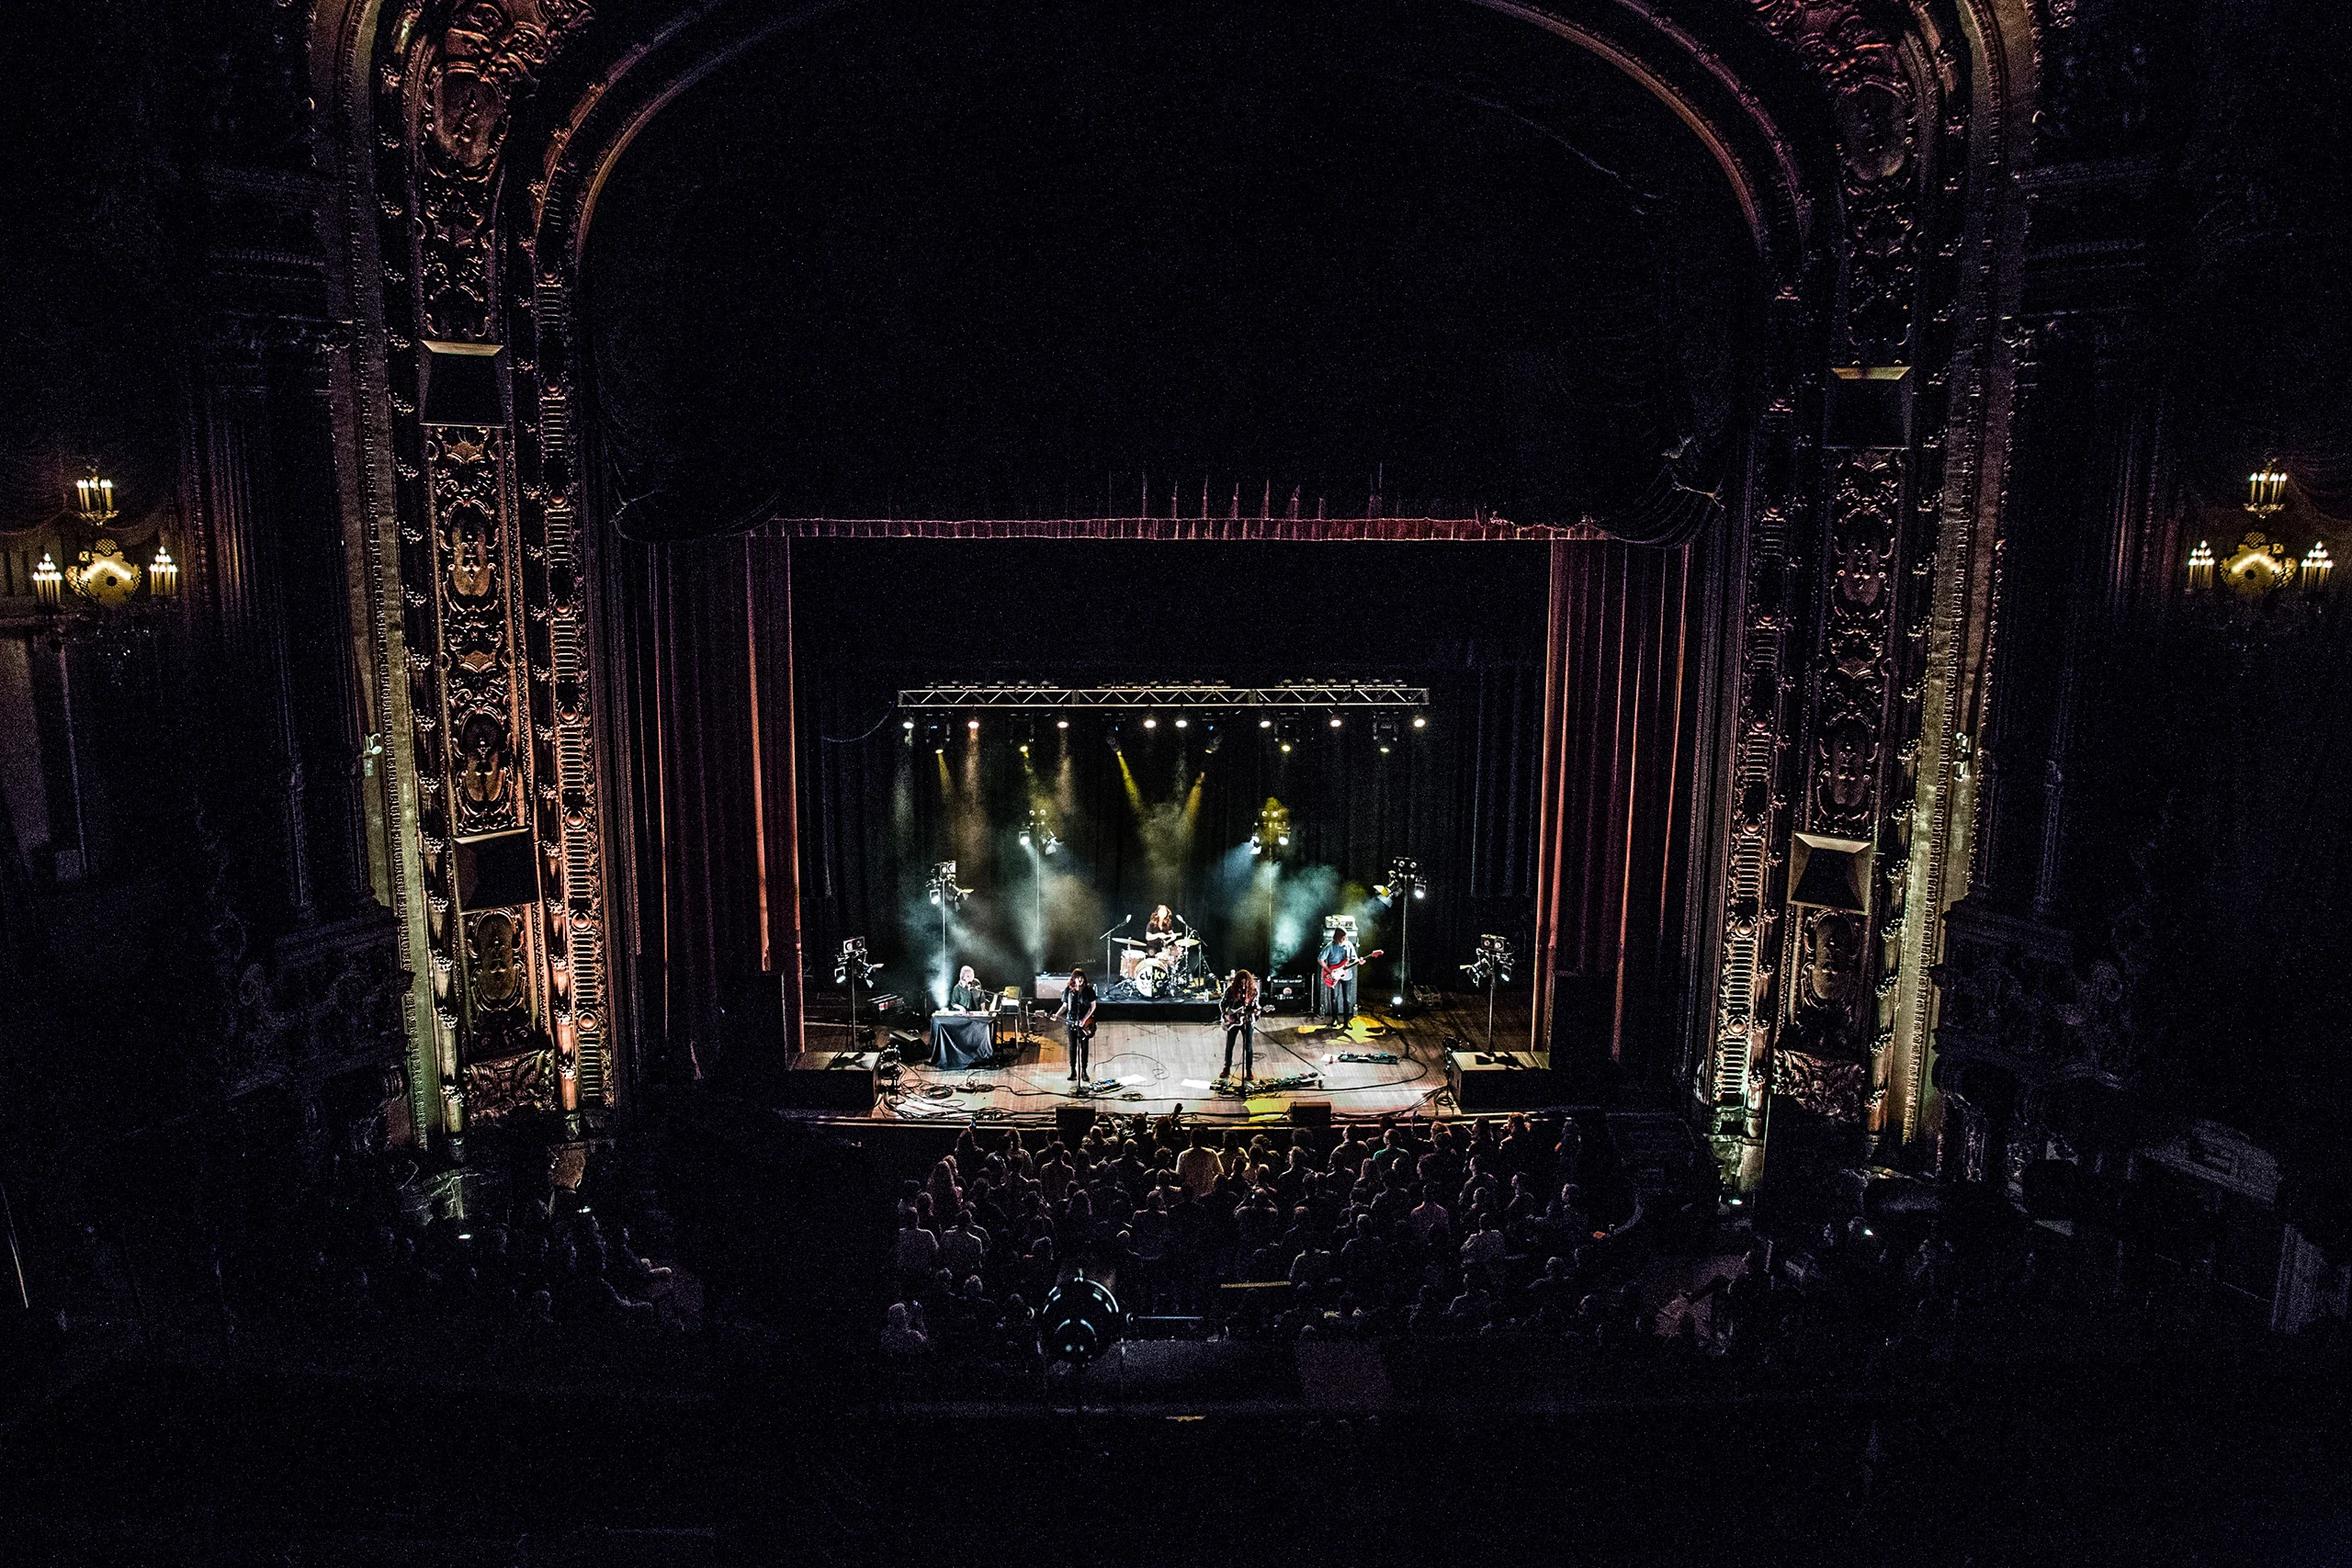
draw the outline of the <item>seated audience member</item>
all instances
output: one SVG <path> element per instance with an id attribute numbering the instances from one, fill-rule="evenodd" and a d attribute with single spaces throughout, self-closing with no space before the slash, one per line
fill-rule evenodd
<path id="1" fill-rule="evenodd" d="M 886 1316 L 886 1324 L 881 1336 L 881 1348 L 886 1357 L 897 1363 L 911 1360 L 930 1348 L 930 1337 L 922 1329 L 921 1307 L 905 1301 L 890 1304 Z"/>

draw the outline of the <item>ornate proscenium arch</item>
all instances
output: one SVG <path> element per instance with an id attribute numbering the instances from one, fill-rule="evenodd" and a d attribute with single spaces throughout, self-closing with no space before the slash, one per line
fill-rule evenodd
<path id="1" fill-rule="evenodd" d="M 1968 864 L 1970 740 L 1982 699 L 2009 393 L 2004 321 L 2016 283 L 2020 213 L 2006 174 L 2024 157 L 2034 41 L 2024 1 L 1572 0 L 1486 5 L 1598 55 L 1641 82 L 1706 143 L 1747 213 L 1770 293 L 1760 412 L 1722 510 L 1723 588 L 1706 606 L 1691 953 L 1708 955 L 1687 1017 L 1684 1075 L 1741 1179 L 1757 1176 L 1774 1088 L 1833 1124 L 1868 1130 L 1884 1156 L 1921 1150 L 1933 1131 L 1927 966 Z M 333 152 L 350 200 L 341 283 L 359 330 L 342 375 L 348 537 L 369 563 L 379 727 L 391 739 L 386 818 L 414 993 L 412 1064 L 417 1127 L 442 1137 L 525 1095 L 593 1111 L 627 1091 L 627 1016 L 614 971 L 609 733 L 600 728 L 596 529 L 588 525 L 574 296 L 598 190 L 632 138 L 667 102 L 740 51 L 830 9 L 746 0 L 594 6 L 586 0 L 441 0 L 429 4 L 322 4 L 313 67 L 345 137 Z M 1567 637 L 1571 550 L 1629 547 L 1553 537 L 1555 604 L 1538 907 L 1539 970 L 1552 969 L 1566 861 L 1566 763 L 1577 681 Z M 787 573 L 790 538 L 849 525 L 782 518 L 743 546 L 766 573 Z M 767 916 L 778 968 L 797 976 L 797 919 L 788 867 Z M 1503 519 L 1423 520 L 1422 536 L 1528 536 Z M 849 530 L 986 535 L 991 523 L 881 524 Z M 1019 525 L 1119 537 L 1112 520 Z M 1548 992 L 1538 988 L 1538 1045 L 1549 1044 Z"/>

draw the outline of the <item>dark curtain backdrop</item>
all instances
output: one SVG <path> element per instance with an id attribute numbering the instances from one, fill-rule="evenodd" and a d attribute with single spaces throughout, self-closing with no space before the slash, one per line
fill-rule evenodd
<path id="1" fill-rule="evenodd" d="M 628 959 L 628 1000 L 650 1066 L 684 1076 L 710 1066 L 728 1031 L 749 1027 L 763 976 L 797 973 L 788 921 L 778 918 L 792 887 L 789 542 L 737 537 L 652 547 L 615 540 L 607 556 L 606 615 L 619 688 L 607 698 L 609 818 L 621 821 L 629 841 L 607 848 L 628 929 L 613 945 Z"/>
<path id="2" fill-rule="evenodd" d="M 1390 752 L 1381 753 L 1370 715 L 1352 711 L 1336 731 L 1320 713 L 1302 717 L 1289 755 L 1253 713 L 1198 716 L 1181 733 L 1166 715 L 1153 732 L 1125 715 L 1114 752 L 1106 715 L 1079 714 L 1060 731 L 1053 715 L 984 714 L 976 736 L 962 715 L 920 716 L 911 734 L 890 704 L 893 683 L 820 668 L 812 649 L 804 713 L 815 733 L 804 738 L 805 908 L 811 954 L 830 953 L 845 936 L 865 935 L 899 988 L 918 988 L 936 966 L 940 930 L 923 886 L 934 861 L 956 859 L 959 882 L 977 890 L 950 924 L 950 946 L 999 986 L 1025 978 L 1031 964 L 1101 966 L 1103 931 L 1163 901 L 1196 925 L 1216 969 L 1266 968 L 1265 883 L 1245 848 L 1270 797 L 1288 809 L 1293 832 L 1273 889 L 1281 969 L 1301 973 L 1323 912 L 1356 913 L 1370 945 L 1398 953 L 1399 916 L 1366 897 L 1400 853 L 1418 858 L 1432 890 L 1412 911 L 1416 976 L 1442 984 L 1484 929 L 1525 934 L 1531 886 L 1541 671 L 1531 647 L 1509 661 L 1403 671 L 1397 676 L 1430 685 L 1430 726 L 1416 731 L 1404 716 Z M 1035 801 L 1065 842 L 1053 857 L 1035 856 L 1017 840 Z M 943 753 L 926 729 L 945 719 Z M 1046 874 L 1041 923 L 1035 867 Z M 1393 970 L 1376 968 L 1374 987 L 1392 984 Z M 1025 764 L 1018 742 L 1035 735 Z"/>
<path id="3" fill-rule="evenodd" d="M 1536 931 L 1547 663 L 1555 676 L 1557 953 L 1562 1043 L 1632 1057 L 1667 1049 L 1691 987 L 1686 931 L 1694 792 L 1698 787 L 1705 546 L 1184 546 L 730 540 L 654 546 L 615 541 L 605 555 L 610 818 L 629 841 L 611 847 L 632 977 L 627 992 L 650 1063 L 705 1071 L 795 966 L 786 910 L 797 874 L 805 974 L 826 994 L 839 942 L 865 936 L 891 988 L 919 998 L 933 982 L 941 938 L 922 886 L 933 862 L 953 858 L 973 897 L 950 919 L 949 953 L 1000 986 L 1025 981 L 1034 964 L 1101 965 L 1102 931 L 1163 900 L 1194 922 L 1216 970 L 1265 967 L 1266 889 L 1245 848 L 1270 796 L 1288 810 L 1292 838 L 1273 892 L 1277 972 L 1303 973 L 1325 912 L 1351 911 L 1391 958 L 1369 972 L 1370 995 L 1394 987 L 1402 919 L 1368 894 L 1400 853 L 1418 858 L 1430 894 L 1411 906 L 1414 976 L 1448 987 L 1483 931 L 1532 952 Z M 896 691 L 937 681 L 1333 680 L 1377 677 L 1428 686 L 1427 728 L 1404 715 L 1385 755 L 1370 712 L 1296 715 L 1292 752 L 1247 709 L 1143 730 L 1140 714 L 984 712 L 902 715 Z M 1064 841 L 1048 860 L 1017 841 L 1034 808 Z M 784 731 L 787 691 L 797 699 L 797 807 Z"/>
<path id="4" fill-rule="evenodd" d="M 1553 570 L 1556 740 L 1564 750 L 1555 799 L 1560 817 L 1554 1047 L 1664 1071 L 1694 1005 L 1690 923 L 1694 809 L 1706 773 L 1702 716 L 1710 708 L 1700 684 L 1705 653 L 1712 539 L 1668 551 L 1605 542 L 1557 547 Z"/>

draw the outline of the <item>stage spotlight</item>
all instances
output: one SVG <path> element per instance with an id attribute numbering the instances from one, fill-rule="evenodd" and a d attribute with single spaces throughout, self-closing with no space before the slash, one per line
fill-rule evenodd
<path id="1" fill-rule="evenodd" d="M 1401 736 L 1397 719 L 1392 715 L 1382 715 L 1374 717 L 1372 723 L 1372 732 L 1381 752 L 1385 754 L 1389 753 Z"/>
<path id="2" fill-rule="evenodd" d="M 1285 833 L 1277 836 L 1277 843 L 1282 846 L 1287 846 L 1290 842 L 1290 837 Z"/>
<path id="3" fill-rule="evenodd" d="M 1189 728 L 1189 720 L 1180 716 L 1173 721 L 1174 728 L 1184 729 Z"/>
<path id="4" fill-rule="evenodd" d="M 976 732 L 980 728 L 979 721 L 975 717 L 967 721 L 967 731 Z"/>
<path id="5" fill-rule="evenodd" d="M 902 728 L 904 731 L 910 732 L 916 728 L 913 720 L 910 719 L 902 722 Z"/>
<path id="6" fill-rule="evenodd" d="M 1057 721 L 1057 728 L 1062 730 L 1067 730 L 1069 727 L 1069 721 L 1065 718 Z"/>
<path id="7" fill-rule="evenodd" d="M 1143 721 L 1143 728 L 1147 729 L 1156 729 L 1158 722 L 1156 717 L 1148 716 Z"/>
<path id="8" fill-rule="evenodd" d="M 1342 727 L 1343 721 L 1340 716 L 1334 715 L 1328 719 L 1329 727 L 1332 728 L 1339 728 Z"/>
<path id="9" fill-rule="evenodd" d="M 1280 749 L 1283 753 L 1289 753 L 1293 749 L 1292 744 L 1288 741 L 1284 741 L 1281 743 Z"/>
<path id="10" fill-rule="evenodd" d="M 1412 721 L 1412 727 L 1417 729 L 1425 728 L 1428 721 L 1425 716 L 1417 715 Z"/>
<path id="11" fill-rule="evenodd" d="M 1273 721 L 1270 718 L 1262 717 L 1259 720 L 1259 728 L 1263 729 L 1272 728 Z"/>

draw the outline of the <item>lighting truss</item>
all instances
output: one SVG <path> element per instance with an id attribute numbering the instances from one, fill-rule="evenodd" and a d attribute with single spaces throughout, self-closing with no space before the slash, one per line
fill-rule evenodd
<path id="1" fill-rule="evenodd" d="M 1095 708 L 1110 710 L 1331 709 L 1422 708 L 1429 703 L 1429 688 L 1386 682 L 1296 682 L 1262 686 L 1237 686 L 1216 683 L 1142 683 L 1074 688 L 1039 683 L 958 683 L 899 690 L 898 707 L 905 712 L 988 708 L 1023 710 Z"/>

